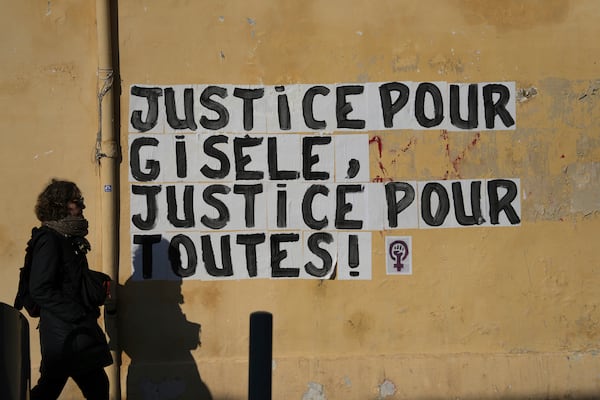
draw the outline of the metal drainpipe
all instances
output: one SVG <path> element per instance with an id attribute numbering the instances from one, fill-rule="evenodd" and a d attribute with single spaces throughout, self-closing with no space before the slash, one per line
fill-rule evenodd
<path id="1" fill-rule="evenodd" d="M 117 293 L 116 288 L 119 276 L 118 261 L 118 167 L 120 157 L 114 121 L 114 99 L 113 80 L 114 74 L 112 48 L 111 0 L 96 0 L 96 11 L 98 54 L 98 114 L 99 122 L 96 146 L 96 160 L 99 166 L 101 197 L 100 203 L 101 213 L 102 244 L 101 246 L 102 270 L 112 277 L 114 284 L 111 289 L 111 298 L 104 307 L 106 324 L 112 326 L 111 338 L 112 354 L 114 362 L 109 368 L 110 400 L 120 400 L 121 396 L 120 383 L 120 352 L 118 346 L 117 327 Z"/>

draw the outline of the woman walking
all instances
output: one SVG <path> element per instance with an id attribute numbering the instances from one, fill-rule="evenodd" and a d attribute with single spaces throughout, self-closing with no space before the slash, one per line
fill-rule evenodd
<path id="1" fill-rule="evenodd" d="M 40 307 L 40 319 L 39 328 L 42 360 L 40 379 L 31 392 L 31 400 L 57 399 L 70 376 L 76 382 L 87 400 L 107 400 L 109 391 L 108 378 L 104 370 L 112 361 L 106 338 L 97 321 L 100 311 L 98 307 L 85 306 L 81 296 L 82 269 L 88 268 L 86 255 L 91 246 L 85 237 L 88 232 L 88 222 L 83 215 L 84 203 L 81 192 L 74 182 L 53 180 L 38 197 L 34 212 L 41 223 L 41 227 L 34 228 L 31 241 L 33 248 L 29 289 L 33 299 Z"/>

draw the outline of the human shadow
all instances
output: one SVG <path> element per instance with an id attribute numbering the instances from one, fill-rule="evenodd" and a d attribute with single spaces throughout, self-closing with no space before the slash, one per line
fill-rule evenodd
<path id="1" fill-rule="evenodd" d="M 200 324 L 188 321 L 180 306 L 184 301 L 182 290 L 182 279 L 172 272 L 168 258 L 168 242 L 163 240 L 153 245 L 150 253 L 147 247 L 143 258 L 141 247 L 133 256 L 134 273 L 123 285 L 118 285 L 118 310 L 116 319 L 117 327 L 107 324 L 111 348 L 118 348 L 130 358 L 126 381 L 128 399 L 184 399 L 213 400 L 210 390 L 202 380 L 191 351 L 200 346 Z"/>

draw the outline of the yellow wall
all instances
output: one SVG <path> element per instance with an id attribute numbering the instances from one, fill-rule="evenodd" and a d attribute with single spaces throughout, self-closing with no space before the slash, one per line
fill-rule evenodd
<path id="1" fill-rule="evenodd" d="M 600 113 L 598 103 L 600 49 L 597 45 L 600 4 L 595 1 L 380 1 L 201 2 L 132 0 L 118 3 L 123 161 L 121 165 L 119 340 L 125 351 L 121 371 L 123 398 L 142 399 L 157 391 L 164 398 L 178 392 L 199 393 L 205 383 L 215 399 L 245 399 L 247 387 L 248 315 L 255 310 L 268 310 L 274 315 L 273 399 L 463 398 L 582 397 L 600 393 L 598 346 L 600 313 L 598 294 L 600 258 L 593 245 L 599 226 L 600 194 Z M 390 233 L 413 236 L 413 276 L 387 276 L 384 269 L 383 232 L 373 233 L 373 277 L 370 281 L 246 280 L 235 281 L 131 282 L 130 228 L 127 138 L 130 84 L 275 84 L 378 82 L 390 81 L 515 82 L 522 95 L 517 104 L 517 130 L 476 132 L 406 131 L 369 132 L 382 136 L 383 155 L 370 148 L 371 175 L 397 180 L 520 178 L 522 222 L 518 227 L 394 231 Z M 24 2 L 2 1 L 0 82 L 2 201 L 5 211 L 1 224 L 0 301 L 12 303 L 28 231 L 36 223 L 32 210 L 37 193 L 52 176 L 76 180 L 84 191 L 92 229 L 92 265 L 100 265 L 101 234 L 99 200 L 102 193 L 94 152 L 98 121 L 96 101 L 97 44 L 94 3 L 72 1 L 35 1 Z M 32 320 L 32 365 L 35 380 L 40 357 Z M 62 399 L 79 397 L 71 384 Z M 198 323 L 201 327 L 201 347 L 194 346 Z"/>

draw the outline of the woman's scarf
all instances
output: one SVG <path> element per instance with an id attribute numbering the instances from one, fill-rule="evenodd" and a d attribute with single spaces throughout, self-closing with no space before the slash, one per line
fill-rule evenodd
<path id="1" fill-rule="evenodd" d="M 88 222 L 83 216 L 68 216 L 60 220 L 43 222 L 43 225 L 65 236 L 74 238 L 73 244 L 74 244 L 76 252 L 80 252 L 84 254 L 92 248 L 85 237 L 88 233 Z"/>

